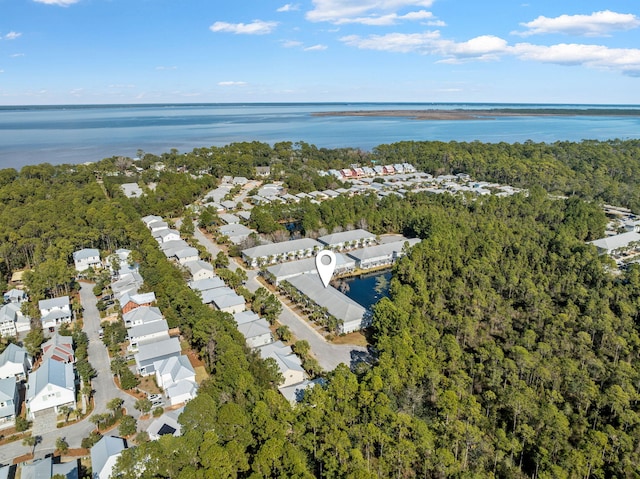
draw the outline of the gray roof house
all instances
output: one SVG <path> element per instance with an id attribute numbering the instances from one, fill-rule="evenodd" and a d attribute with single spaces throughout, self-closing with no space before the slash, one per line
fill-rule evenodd
<path id="1" fill-rule="evenodd" d="M 189 282 L 188 284 L 191 289 L 195 291 L 203 291 L 220 288 L 226 286 L 223 280 L 216 276 L 210 278 L 202 279 Z"/>
<path id="2" fill-rule="evenodd" d="M 10 290 L 3 294 L 4 300 L 7 302 L 16 303 L 20 304 L 28 298 L 24 290 L 14 288 Z"/>
<path id="3" fill-rule="evenodd" d="M 139 374 L 144 376 L 156 373 L 154 363 L 170 357 L 181 355 L 181 348 L 178 338 L 170 338 L 163 340 L 139 345 L 138 353 L 134 356 L 136 364 L 136 368 Z"/>
<path id="4" fill-rule="evenodd" d="M 392 264 L 400 257 L 404 254 L 404 248 L 406 243 L 411 247 L 420 242 L 420 239 L 415 238 L 404 241 L 398 241 L 390 243 L 386 243 L 361 249 L 351 251 L 347 254 L 354 259 L 358 268 L 365 269 Z"/>
<path id="5" fill-rule="evenodd" d="M 376 236 L 373 234 L 363 229 L 357 229 L 355 230 L 347 231 L 326 235 L 318 238 L 318 241 L 333 249 L 341 250 L 344 249 L 350 249 L 361 246 L 365 246 L 376 242 Z"/>
<path id="6" fill-rule="evenodd" d="M 205 261 L 198 259 L 199 260 L 185 262 L 183 265 L 190 273 L 193 281 L 203 280 L 215 277 L 215 275 L 213 266 L 209 263 Z"/>
<path id="7" fill-rule="evenodd" d="M 44 458 L 36 460 L 31 463 L 21 465 L 21 479 L 49 479 L 56 475 L 60 475 L 68 479 L 79 479 L 79 473 L 78 460 L 76 459 L 66 463 L 54 463 L 53 459 L 50 455 Z"/>
<path id="8" fill-rule="evenodd" d="M 237 325 L 240 325 L 258 320 L 261 317 L 256 313 L 249 310 L 244 311 L 233 314 L 234 319 Z"/>
<path id="9" fill-rule="evenodd" d="M 155 215 L 148 215 L 144 217 L 143 216 L 142 220 L 145 224 L 147 226 L 151 223 L 157 221 L 161 221 L 163 220 L 162 217 Z"/>
<path id="10" fill-rule="evenodd" d="M 316 304 L 327 309 L 330 314 L 342 322 L 340 329 L 340 333 L 349 333 L 360 329 L 367 326 L 370 320 L 367 310 L 362 306 L 336 289 L 330 286 L 325 288 L 317 274 L 307 274 L 294 277 L 287 280 L 290 284 Z"/>
<path id="11" fill-rule="evenodd" d="M 244 297 L 239 295 L 234 292 L 230 294 L 219 296 L 213 299 L 212 303 L 215 307 L 221 311 L 226 312 L 233 314 L 245 310 L 245 301 Z"/>
<path id="12" fill-rule="evenodd" d="M 218 230 L 221 235 L 228 237 L 231 242 L 236 245 L 241 243 L 247 239 L 254 231 L 245 226 L 241 224 L 228 224 L 228 225 L 219 226 Z"/>
<path id="13" fill-rule="evenodd" d="M 322 249 L 323 245 L 317 241 L 309 238 L 294 240 L 271 244 L 261 245 L 246 249 L 242 251 L 242 257 L 250 266 L 255 267 L 260 263 L 270 264 L 313 256 L 314 251 Z"/>
<path id="14" fill-rule="evenodd" d="M 0 379 L 0 429 L 14 426 L 15 422 L 15 418 L 18 411 L 19 403 L 19 396 L 16 379 L 10 377 L 8 378 Z"/>
<path id="15" fill-rule="evenodd" d="M 76 405 L 75 398 L 75 377 L 73 364 L 69 363 L 63 363 L 50 359 L 43 362 L 41 366 L 30 374 L 27 385 L 26 397 L 28 416 L 31 420 L 35 418 L 35 413 L 44 410 L 53 408 L 57 414 L 61 406 L 66 405 L 75 409 Z"/>
<path id="16" fill-rule="evenodd" d="M 126 328 L 163 320 L 164 318 L 159 308 L 154 306 L 141 306 L 143 307 L 136 308 L 123 315 L 123 318 Z"/>
<path id="17" fill-rule="evenodd" d="M 274 341 L 267 321 L 262 318 L 260 318 L 253 321 L 240 324 L 238 324 L 238 330 L 242 333 L 245 338 L 246 343 L 248 347 L 253 348 L 268 344 Z"/>
<path id="18" fill-rule="evenodd" d="M 141 275 L 137 272 L 132 272 L 120 276 L 118 280 L 111 283 L 111 288 L 115 296 L 120 296 L 126 293 L 134 294 L 137 293 L 138 289 L 143 285 L 144 281 Z"/>
<path id="19" fill-rule="evenodd" d="M 300 260 L 277 264 L 271 266 L 266 269 L 267 277 L 276 285 L 289 278 L 304 274 L 316 274 L 317 272 L 315 257 Z M 336 259 L 336 266 L 333 274 L 341 274 L 355 270 L 356 261 L 351 258 L 341 253 L 335 253 Z"/>
<path id="20" fill-rule="evenodd" d="M 41 318 L 43 329 L 55 327 L 63 323 L 67 323 L 71 321 L 72 315 L 70 305 L 70 301 L 68 296 L 64 296 L 51 299 L 43 300 L 39 300 L 39 307 L 41 314 Z"/>
<path id="21" fill-rule="evenodd" d="M 192 247 L 188 247 L 175 251 L 171 257 L 174 257 L 179 263 L 184 265 L 185 263 L 198 260 L 199 254 L 198 250 Z"/>
<path id="22" fill-rule="evenodd" d="M 83 272 L 90 268 L 101 268 L 102 264 L 100 258 L 100 253 L 98 249 L 90 248 L 86 248 L 77 251 L 73 253 L 73 257 L 76 270 L 79 272 Z"/>
<path id="23" fill-rule="evenodd" d="M 184 407 L 178 409 L 165 412 L 164 414 L 153 421 L 147 429 L 147 431 L 151 440 L 156 440 L 165 435 L 170 435 L 177 437 L 181 435 L 181 426 L 178 419 L 184 408 Z"/>
<path id="24" fill-rule="evenodd" d="M 90 449 L 92 470 L 92 479 L 109 479 L 113 468 L 122 451 L 128 447 L 125 439 L 119 437 L 109 436 L 104 436 Z"/>
<path id="25" fill-rule="evenodd" d="M 129 342 L 130 342 L 129 349 L 133 351 L 137 350 L 141 345 L 162 340 L 169 339 L 169 330 L 167 321 L 163 319 L 161 320 L 134 326 L 128 329 L 127 333 Z"/>
<path id="26" fill-rule="evenodd" d="M 180 233 L 176 230 L 168 229 L 168 228 L 153 232 L 152 234 L 158 243 L 167 243 L 171 241 L 176 241 L 180 240 Z"/>
<path id="27" fill-rule="evenodd" d="M 256 349 L 260 352 L 263 359 L 271 358 L 274 359 L 283 377 L 283 383 L 279 386 L 284 387 L 304 381 L 306 378 L 306 374 L 301 364 L 299 357 L 292 353 L 290 346 L 285 346 L 279 341 Z"/>
<path id="28" fill-rule="evenodd" d="M 4 337 L 16 336 L 20 332 L 28 332 L 30 329 L 30 318 L 22 314 L 20 303 L 8 303 L 1 307 L 0 308 L 0 335 Z"/>
<path id="29" fill-rule="evenodd" d="M 221 287 L 210 289 L 200 290 L 201 295 L 203 304 L 208 304 L 213 302 L 215 298 L 228 295 L 235 294 L 234 290 L 226 286 L 221 286 Z"/>
<path id="30" fill-rule="evenodd" d="M 10 343 L 4 351 L 0 355 L 0 379 L 9 378 L 20 379 L 25 379 L 32 366 L 31 359 L 24 348 L 12 343 Z"/>
<path id="31" fill-rule="evenodd" d="M 640 234 L 635 231 L 631 231 L 620 234 L 599 239 L 588 242 L 597 247 L 599 254 L 612 254 L 618 251 L 625 252 L 640 244 Z"/>
<path id="32" fill-rule="evenodd" d="M 127 198 L 137 198 L 143 196 L 143 191 L 137 183 L 125 183 L 121 184 L 121 188 L 124 194 Z"/>

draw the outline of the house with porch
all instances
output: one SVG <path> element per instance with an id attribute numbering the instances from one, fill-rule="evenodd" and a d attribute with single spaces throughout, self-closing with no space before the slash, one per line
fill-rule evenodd
<path id="1" fill-rule="evenodd" d="M 25 348 L 18 346 L 11 342 L 0 355 L 0 379 L 9 378 L 14 378 L 14 380 L 23 380 L 27 378 L 28 373 L 31 369 L 32 365 L 32 361 Z"/>
<path id="2" fill-rule="evenodd" d="M 45 329 L 55 328 L 64 323 L 70 323 L 72 318 L 70 300 L 68 296 L 63 296 L 39 301 L 39 307 L 41 315 L 42 327 Z"/>
<path id="3" fill-rule="evenodd" d="M 74 369 L 72 363 L 64 363 L 50 359 L 46 359 L 38 369 L 30 374 L 27 384 L 26 399 L 27 411 L 27 415 L 29 419 L 33 420 L 38 412 L 50 409 L 54 410 L 59 415 L 61 406 L 66 406 L 76 409 L 75 387 L 76 386 Z"/>
<path id="4" fill-rule="evenodd" d="M 73 257 L 75 268 L 77 272 L 83 272 L 89 269 L 89 268 L 98 269 L 102 267 L 102 263 L 100 257 L 100 253 L 98 249 L 90 248 L 84 248 L 73 253 Z"/>

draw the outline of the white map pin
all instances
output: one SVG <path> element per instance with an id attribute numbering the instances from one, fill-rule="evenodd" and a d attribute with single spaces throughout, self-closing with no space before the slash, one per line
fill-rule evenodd
<path id="1" fill-rule="evenodd" d="M 318 252 L 316 256 L 316 267 L 321 280 L 325 287 L 328 287 L 336 267 L 336 257 L 333 251 L 327 250 L 323 250 Z"/>

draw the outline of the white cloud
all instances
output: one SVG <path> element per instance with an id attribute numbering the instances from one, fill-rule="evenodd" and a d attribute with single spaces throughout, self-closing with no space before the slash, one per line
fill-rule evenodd
<path id="1" fill-rule="evenodd" d="M 319 51 L 326 50 L 328 47 L 325 45 L 319 44 L 304 48 L 304 51 Z"/>
<path id="2" fill-rule="evenodd" d="M 23 57 L 26 55 L 23 53 L 14 53 L 16 54 L 11 54 L 10 57 L 12 58 L 16 58 Z"/>
<path id="3" fill-rule="evenodd" d="M 513 46 L 512 53 L 521 59 L 563 65 L 583 65 L 591 68 L 617 70 L 625 74 L 635 76 L 640 75 L 640 49 L 633 49 L 611 48 L 600 45 L 570 44 L 558 44 L 549 46 L 535 45 L 527 43 L 520 43 Z"/>
<path id="4" fill-rule="evenodd" d="M 270 21 L 255 20 L 251 23 L 246 24 L 242 23 L 233 24 L 225 22 L 216 22 L 210 26 L 210 30 L 214 32 L 224 32 L 238 34 L 247 34 L 258 35 L 269 34 L 277 27 L 278 23 Z"/>
<path id="5" fill-rule="evenodd" d="M 590 15 L 563 15 L 552 18 L 541 16 L 530 22 L 520 24 L 528 29 L 522 32 L 511 32 L 516 35 L 527 36 L 541 34 L 563 34 L 587 36 L 593 37 L 598 36 L 607 36 L 610 32 L 629 30 L 640 26 L 640 20 L 636 15 L 630 14 L 623 14 L 607 10 L 603 11 L 595 12 Z"/>
<path id="6" fill-rule="evenodd" d="M 22 34 L 22 33 L 11 31 L 4 36 L 4 39 L 9 40 L 13 40 L 19 38 Z"/>
<path id="7" fill-rule="evenodd" d="M 299 4 L 286 4 L 276 10 L 278 12 L 286 12 L 295 11 L 299 10 L 300 6 Z"/>
<path id="8" fill-rule="evenodd" d="M 65 7 L 79 2 L 79 0 L 34 0 L 35 2 L 50 5 L 64 6 Z"/>
<path id="9" fill-rule="evenodd" d="M 305 15 L 307 19 L 314 22 L 329 22 L 337 24 L 344 23 L 354 23 L 354 19 L 360 19 L 357 23 L 361 23 L 364 17 L 376 18 L 390 14 L 397 14 L 397 11 L 404 8 L 423 7 L 431 7 L 435 0 L 322 0 L 313 0 L 314 8 Z"/>
<path id="10" fill-rule="evenodd" d="M 378 26 L 394 25 L 404 20 L 413 21 L 419 21 L 433 18 L 433 14 L 424 10 L 419 10 L 421 11 L 410 12 L 404 15 L 399 15 L 395 13 L 391 13 L 384 15 L 374 15 L 362 17 L 346 18 L 338 19 L 332 23 L 341 24 L 356 23 L 365 25 Z"/>
<path id="11" fill-rule="evenodd" d="M 218 86 L 246 86 L 247 84 L 247 82 L 241 81 L 220 81 L 222 82 L 218 82 Z"/>
<path id="12" fill-rule="evenodd" d="M 286 41 L 282 41 L 281 43 L 284 48 L 291 48 L 300 47 L 304 44 L 303 43 L 299 41 L 289 40 L 284 40 Z"/>

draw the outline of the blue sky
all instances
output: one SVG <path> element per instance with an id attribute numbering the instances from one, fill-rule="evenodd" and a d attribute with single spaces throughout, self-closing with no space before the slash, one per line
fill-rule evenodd
<path id="1" fill-rule="evenodd" d="M 5 0 L 0 0 L 0 105 L 36 104 L 234 102 L 316 102 L 329 101 L 621 103 L 640 104 L 640 3 L 635 0 L 584 0 L 567 2 L 555 0 L 309 0 Z"/>

